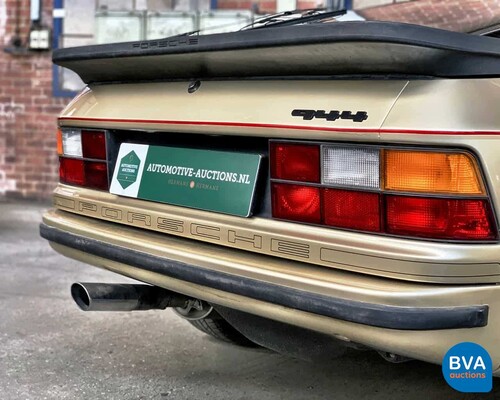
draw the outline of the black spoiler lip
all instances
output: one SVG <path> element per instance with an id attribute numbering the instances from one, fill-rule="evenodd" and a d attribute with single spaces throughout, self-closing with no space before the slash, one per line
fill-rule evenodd
<path id="1" fill-rule="evenodd" d="M 59 49 L 53 51 L 53 62 L 73 61 L 155 55 L 178 54 L 201 52 L 220 51 L 283 46 L 346 42 L 373 42 L 390 43 L 457 51 L 480 55 L 500 56 L 500 39 L 493 38 L 405 23 L 372 21 L 340 22 L 239 31 L 219 34 L 190 36 L 177 36 L 161 39 L 96 45 Z M 159 47 L 160 42 L 167 42 L 165 46 Z"/>
<path id="2" fill-rule="evenodd" d="M 241 31 L 218 34 L 194 36 L 179 36 L 162 39 L 88 46 L 55 50 L 53 54 L 53 63 L 74 70 L 86 83 L 115 81 L 119 82 L 169 79 L 289 76 L 324 76 L 347 75 L 360 75 L 394 74 L 437 77 L 483 77 L 500 76 L 500 39 L 448 31 L 416 25 L 391 22 L 362 21 L 315 24 Z M 169 65 L 168 70 L 156 68 L 160 63 Z M 331 74 L 324 65 L 332 65 Z M 258 62 L 262 57 L 262 67 Z M 282 66 L 286 71 L 281 73 Z"/>

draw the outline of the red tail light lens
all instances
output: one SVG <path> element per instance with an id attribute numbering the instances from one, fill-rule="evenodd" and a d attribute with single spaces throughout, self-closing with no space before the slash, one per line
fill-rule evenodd
<path id="1" fill-rule="evenodd" d="M 320 223 L 321 219 L 320 198 L 320 189 L 313 187 L 297 185 L 292 185 L 275 183 L 273 186 L 273 196 L 272 200 L 273 206 L 273 217 L 311 223 Z"/>
<path id="2" fill-rule="evenodd" d="M 82 149 L 82 153 L 84 158 L 104 160 L 106 159 L 106 149 L 105 132 L 101 131 L 91 131 L 83 130 L 81 133 Z"/>
<path id="3" fill-rule="evenodd" d="M 63 183 L 97 189 L 104 190 L 108 190 L 108 181 L 107 164 L 104 162 L 87 161 L 79 159 L 75 159 L 60 157 L 60 181 Z"/>
<path id="4" fill-rule="evenodd" d="M 380 217 L 380 195 L 377 193 L 361 192 L 333 189 L 323 189 L 323 206 L 324 224 L 336 227 L 377 232 L 381 230 Z"/>
<path id="5" fill-rule="evenodd" d="M 104 131 L 90 130 L 83 130 L 76 128 L 62 128 L 58 137 L 58 151 L 60 154 L 60 181 L 66 184 L 75 185 L 94 189 L 105 190 L 109 190 L 106 143 L 106 135 Z"/>
<path id="6" fill-rule="evenodd" d="M 83 160 L 77 159 L 66 158 L 60 157 L 60 182 L 64 183 L 76 185 L 84 185 L 85 181 L 84 162 Z"/>
<path id="7" fill-rule="evenodd" d="M 319 146 L 311 145 L 304 145 L 280 143 L 271 143 L 271 174 L 272 178 L 305 182 L 312 182 L 316 183 L 320 181 L 320 150 Z"/>
<path id="8" fill-rule="evenodd" d="M 108 179 L 107 164 L 104 162 L 97 162 L 85 161 L 85 186 L 91 188 L 103 190 L 108 190 Z"/>
<path id="9" fill-rule="evenodd" d="M 486 240 L 496 238 L 491 208 L 488 202 L 483 199 L 448 199 L 398 196 L 388 195 L 386 199 L 386 224 L 387 232 L 393 234 L 443 239 Z"/>

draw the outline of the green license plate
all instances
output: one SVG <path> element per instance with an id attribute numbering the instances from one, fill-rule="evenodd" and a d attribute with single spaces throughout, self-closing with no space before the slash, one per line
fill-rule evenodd
<path id="1" fill-rule="evenodd" d="M 246 217 L 251 215 L 253 201 L 261 158 L 260 154 L 253 154 L 181 148 L 153 146 L 137 144 L 123 143 L 120 148 L 110 188 L 111 193 L 119 195 L 192 208 Z"/>

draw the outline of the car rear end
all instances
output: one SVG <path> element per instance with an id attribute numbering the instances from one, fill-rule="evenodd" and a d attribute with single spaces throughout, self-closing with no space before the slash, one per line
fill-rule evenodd
<path id="1" fill-rule="evenodd" d="M 218 79 L 214 77 L 141 82 L 95 80 L 97 61 L 93 61 L 88 87 L 68 105 L 59 118 L 58 146 L 61 182 L 54 192 L 54 209 L 46 213 L 40 230 L 57 252 L 71 257 L 211 304 L 319 332 L 342 341 L 401 356 L 439 363 L 448 349 L 458 342 L 474 341 L 486 347 L 497 370 L 500 363 L 497 331 L 500 326 L 498 215 L 500 165 L 497 160 L 499 118 L 493 109 L 500 97 L 499 79 L 486 76 L 435 77 L 404 73 L 373 76 L 264 76 Z"/>

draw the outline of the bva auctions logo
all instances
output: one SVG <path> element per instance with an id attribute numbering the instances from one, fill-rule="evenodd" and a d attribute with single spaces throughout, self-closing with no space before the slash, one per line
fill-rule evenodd
<path id="1" fill-rule="evenodd" d="M 454 389 L 460 392 L 469 393 L 479 393 L 490 392 L 492 389 L 492 361 L 487 351 L 481 346 L 477 344 L 469 342 L 463 342 L 452 347 L 446 354 L 443 360 L 442 367 L 442 372 L 447 383 Z"/>
<path id="2" fill-rule="evenodd" d="M 117 179 L 124 190 L 131 185 L 136 182 L 138 174 L 140 163 L 141 162 L 135 151 L 131 151 L 120 160 L 119 166 L 119 170 L 117 175 Z"/>

